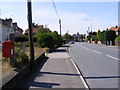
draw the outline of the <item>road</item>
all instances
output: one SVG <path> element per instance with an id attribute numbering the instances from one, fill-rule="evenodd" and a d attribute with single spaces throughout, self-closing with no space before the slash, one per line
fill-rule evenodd
<path id="1" fill-rule="evenodd" d="M 2 65 L 1 61 L 2 57 L 2 47 L 0 43 L 0 90 L 1 90 L 2 84 L 2 80 L 1 82 L 2 76 Z"/>
<path id="2" fill-rule="evenodd" d="M 118 56 L 119 56 L 118 53 L 120 49 L 117 48 L 119 47 L 110 46 L 100 45 L 92 44 L 81 42 L 76 42 L 75 44 L 71 44 L 69 50 L 71 58 L 72 58 L 77 65 L 80 70 L 82 73 L 86 81 L 90 88 L 118 88 L 119 84 L 118 86 L 118 80 L 120 77 L 120 73 L 118 76 L 118 69 L 119 67 L 118 62 L 120 62 L 120 60 Z"/>

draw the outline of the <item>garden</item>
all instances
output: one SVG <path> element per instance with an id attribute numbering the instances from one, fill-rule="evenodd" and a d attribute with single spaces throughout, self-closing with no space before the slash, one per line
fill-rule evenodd
<path id="1" fill-rule="evenodd" d="M 30 60 L 30 54 L 29 39 L 28 35 L 24 35 L 26 34 L 23 35 L 20 37 L 15 38 L 14 47 L 15 45 L 14 50 L 14 61 L 15 59 L 14 65 L 10 65 L 10 58 L 2 57 L 1 56 L 2 66 L 1 64 L 2 70 L 2 78 L 9 74 L 11 72 L 16 69 L 21 70 L 27 65 L 29 64 Z M 57 31 L 52 32 L 51 30 L 44 28 L 40 29 L 42 28 L 36 28 L 38 29 L 36 34 L 33 35 L 34 47 L 34 56 L 35 58 L 41 55 L 43 52 L 46 53 L 53 52 L 51 51 L 58 47 L 62 45 L 63 40 L 60 35 L 59 35 Z"/>

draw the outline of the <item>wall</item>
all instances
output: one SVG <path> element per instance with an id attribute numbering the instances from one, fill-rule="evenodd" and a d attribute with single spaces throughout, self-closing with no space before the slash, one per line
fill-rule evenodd
<path id="1" fill-rule="evenodd" d="M 8 75 L 2 79 L 2 90 L 7 89 L 14 88 L 18 87 L 16 86 L 19 85 L 21 83 L 22 79 L 23 79 L 29 76 L 30 72 L 30 65 L 28 65 L 24 68 L 22 69 L 24 70 L 19 71 L 21 70 L 16 70 L 12 72 Z M 39 64 L 39 63 L 43 62 L 42 61 L 45 57 L 45 53 L 42 53 L 41 55 L 35 58 L 35 67 L 36 69 Z"/>

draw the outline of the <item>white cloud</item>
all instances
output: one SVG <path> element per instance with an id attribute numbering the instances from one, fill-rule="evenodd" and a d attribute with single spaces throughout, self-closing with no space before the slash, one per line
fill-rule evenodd
<path id="1" fill-rule="evenodd" d="M 61 17 L 62 27 L 62 34 L 65 34 L 67 31 L 68 29 L 69 33 L 73 34 L 78 32 L 81 33 L 86 33 L 89 26 L 91 30 L 90 21 L 91 18 L 92 20 L 92 29 L 93 31 L 97 31 L 99 29 L 104 30 L 102 29 L 110 28 L 110 26 L 115 26 L 117 24 L 117 20 L 116 22 L 112 22 L 112 25 L 111 22 L 109 22 L 99 19 L 101 18 L 91 17 L 85 13 L 79 13 L 69 12 L 63 11 L 59 11 L 60 19 Z M 54 10 L 55 9 L 47 8 L 45 10 L 45 6 L 44 9 L 36 10 L 34 12 L 34 20 L 40 24 L 46 25 L 44 24 L 48 25 L 48 27 L 52 30 L 57 30 L 59 33 L 59 24 L 57 16 Z M 88 19 L 88 21 L 84 20 L 87 19 Z"/>
<path id="2" fill-rule="evenodd" d="M 75 33 L 80 31 L 79 29 L 81 24 L 81 20 L 82 20 L 88 17 L 88 15 L 84 13 L 75 13 L 71 12 L 59 11 L 60 18 L 62 22 L 62 34 L 66 33 L 68 29 L 71 33 Z M 43 8 L 45 9 L 35 10 L 33 16 L 34 14 L 34 20 L 40 24 L 45 24 L 43 25 L 47 24 L 50 29 L 53 30 L 58 30 L 59 33 L 59 22 L 56 14 L 54 10 L 55 9 L 50 9 L 46 8 L 48 9 Z"/>
<path id="3" fill-rule="evenodd" d="M 67 31 L 68 30 L 71 34 L 79 32 L 80 33 L 86 33 L 88 28 L 89 26 L 90 28 L 90 21 L 86 21 L 85 19 L 92 19 L 92 30 L 97 31 L 99 29 L 103 30 L 104 29 L 112 27 L 110 26 L 115 26 L 117 24 L 117 20 L 116 22 L 110 22 L 110 20 L 108 21 L 105 20 L 97 17 L 92 17 L 85 13 L 76 13 L 73 11 L 74 12 L 62 11 L 60 9 L 58 13 L 60 18 L 62 22 L 62 34 L 65 34 Z M 48 25 L 48 27 L 52 30 L 57 30 L 59 33 L 59 22 L 56 14 L 54 9 L 52 5 L 51 4 L 48 6 L 39 6 L 39 7 L 32 5 L 34 6 L 33 9 L 33 22 L 44 25 Z M 17 12 L 13 15 L 16 15 L 12 18 L 16 21 L 17 21 L 21 28 L 25 29 L 23 30 L 27 29 L 28 25 L 27 24 L 27 17 L 26 12 L 25 10 L 21 15 L 20 17 L 18 12 Z M 3 15 L 6 17 L 11 15 L 7 13 Z M 104 15 L 107 16 L 112 15 L 110 14 L 106 14 L 108 15 Z M 12 12 L 11 16 L 13 14 Z M 24 16 L 22 15 L 26 15 L 26 16 Z"/>

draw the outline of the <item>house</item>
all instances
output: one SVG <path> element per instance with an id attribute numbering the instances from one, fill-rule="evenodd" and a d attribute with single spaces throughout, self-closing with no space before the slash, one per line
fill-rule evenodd
<path id="1" fill-rule="evenodd" d="M 109 29 L 107 30 L 111 30 L 116 32 L 116 35 L 120 35 L 120 26 L 118 27 L 117 25 L 116 27 L 112 27 Z"/>
<path id="2" fill-rule="evenodd" d="M 37 33 L 37 29 L 38 30 L 37 28 L 43 28 L 45 27 L 42 25 L 37 25 L 36 23 L 36 26 L 34 22 L 33 24 L 33 28 L 32 26 L 33 29 L 32 30 L 33 34 Z M 28 35 L 29 33 L 29 29 L 27 29 L 26 31 L 25 29 L 25 34 Z"/>
<path id="3" fill-rule="evenodd" d="M 45 27 L 42 25 L 38 25 L 36 24 L 35 26 L 34 22 L 32 28 L 33 35 L 37 33 L 39 29 L 41 32 L 51 32 L 51 30 L 45 26 Z M 29 33 L 29 29 L 25 30 L 25 35 L 28 35 Z"/>
<path id="4" fill-rule="evenodd" d="M 22 29 L 18 27 L 17 23 L 15 23 L 17 22 L 13 23 L 14 34 L 14 38 L 19 37 L 21 37 L 23 33 L 23 30 Z"/>
<path id="5" fill-rule="evenodd" d="M 0 17 L 0 43 L 6 41 L 6 40 L 10 40 L 13 36 L 14 32 L 13 28 L 12 19 L 11 18 L 7 19 L 8 18 L 4 19 L 1 19 Z"/>
<path id="6" fill-rule="evenodd" d="M 83 35 L 78 33 L 77 34 L 73 34 L 74 40 L 79 42 L 83 42 Z"/>

